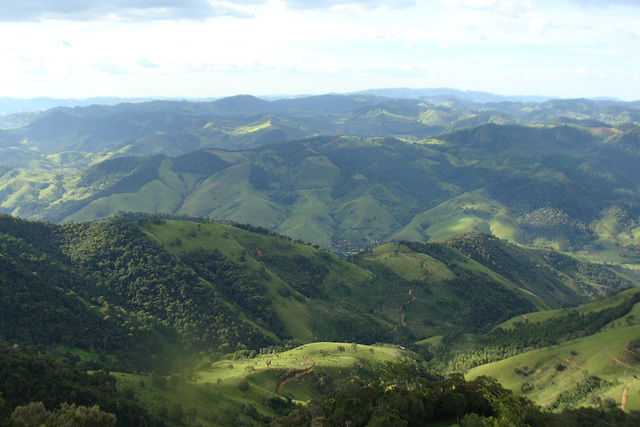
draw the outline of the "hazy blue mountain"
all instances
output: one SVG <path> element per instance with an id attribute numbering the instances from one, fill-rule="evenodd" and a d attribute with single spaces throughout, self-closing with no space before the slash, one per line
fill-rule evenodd
<path id="1" fill-rule="evenodd" d="M 550 96 L 526 95 L 502 95 L 479 91 L 466 90 L 462 90 L 451 88 L 383 88 L 379 89 L 371 89 L 355 92 L 359 94 L 371 94 L 379 96 L 399 98 L 430 98 L 444 100 L 451 98 L 463 100 L 476 103 L 499 102 L 509 101 L 512 102 L 542 102 L 556 97 Z"/>

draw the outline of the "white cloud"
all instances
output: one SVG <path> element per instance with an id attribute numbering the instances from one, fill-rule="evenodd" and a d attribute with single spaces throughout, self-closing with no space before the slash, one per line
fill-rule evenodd
<path id="1" fill-rule="evenodd" d="M 289 7 L 295 9 L 314 9 L 318 10 L 351 11 L 362 9 L 366 10 L 379 9 L 404 9 L 412 7 L 416 5 L 416 0 L 285 0 L 284 3 Z"/>
<path id="2" fill-rule="evenodd" d="M 58 44 L 62 46 L 69 47 L 73 47 L 70 43 L 64 40 L 59 38 L 57 41 Z"/>
<path id="3" fill-rule="evenodd" d="M 107 57 L 94 64 L 95 69 L 110 75 L 124 75 L 128 74 L 132 71 L 127 66 L 123 64 L 118 62 L 111 57 Z"/>
<path id="4" fill-rule="evenodd" d="M 562 96 L 571 89 L 574 96 L 582 88 L 584 97 L 607 87 L 610 96 L 629 97 L 640 70 L 640 53 L 637 10 L 611 3 L 609 8 L 578 7 L 572 0 L 541 2 L 497 0 L 443 0 L 430 2 L 366 0 L 342 1 L 263 0 L 205 1 L 134 0 L 125 5 L 123 0 L 100 3 L 84 0 L 58 3 L 30 0 L 24 3 L 1 1 L 11 10 L 21 9 L 22 22 L 10 22 L 2 12 L 0 31 L 0 93 L 12 96 L 63 95 L 78 97 L 106 94 L 133 96 L 214 96 L 242 93 L 317 93 L 380 86 L 442 86 L 507 93 L 537 93 Z M 624 77 L 608 84 L 617 68 Z M 113 20 L 103 19 L 105 11 L 110 11 Z M 251 16 L 255 18 L 236 20 L 236 16 Z M 25 10 L 32 5 L 33 14 Z"/>
<path id="5" fill-rule="evenodd" d="M 585 7 L 600 7 L 600 8 L 612 6 L 625 6 L 640 7 L 640 0 L 572 0 L 573 2 Z"/>
<path id="6" fill-rule="evenodd" d="M 444 0 L 444 3 L 451 7 L 462 7 L 494 13 L 507 16 L 516 17 L 526 12 L 533 6 L 529 0 Z"/>
<path id="7" fill-rule="evenodd" d="M 254 16 L 251 5 L 263 3 L 267 0 L 234 0 L 230 1 L 208 0 L 106 0 L 102 1 L 88 0 L 58 0 L 54 1 L 40 0 L 0 0 L 0 21 L 11 22 L 37 22 L 51 19 L 85 21 L 103 20 L 120 21 L 139 21 L 180 19 L 199 20 L 220 16 L 229 16 L 245 18 Z"/>
<path id="8" fill-rule="evenodd" d="M 144 68 L 151 69 L 156 69 L 160 68 L 160 66 L 154 62 L 148 59 L 139 59 L 141 60 L 137 60 L 134 62 Z"/>

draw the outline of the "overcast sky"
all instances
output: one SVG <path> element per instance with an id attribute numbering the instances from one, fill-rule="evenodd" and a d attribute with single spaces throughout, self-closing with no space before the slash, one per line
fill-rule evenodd
<path id="1" fill-rule="evenodd" d="M 85 98 L 94 96 L 213 97 L 240 94 L 313 94 L 354 91 L 372 88 L 405 87 L 422 88 L 445 87 L 510 95 L 540 95 L 570 97 L 612 96 L 627 100 L 640 100 L 640 0 L 353 0 L 228 0 L 0 0 L 0 95 L 24 98 L 40 96 Z"/>

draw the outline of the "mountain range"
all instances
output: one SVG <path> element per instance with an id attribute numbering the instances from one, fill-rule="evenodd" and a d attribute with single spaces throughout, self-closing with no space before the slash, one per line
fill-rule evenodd
<path id="1" fill-rule="evenodd" d="M 639 106 L 632 103 L 580 100 L 552 100 L 541 103 L 463 103 L 451 100 L 436 105 L 420 99 L 385 98 L 371 95 L 328 95 L 268 101 L 245 95 L 200 103 L 168 101 L 54 109 L 35 115 L 22 125 L 0 131 L 0 207 L 4 213 L 56 222 L 93 220 L 123 211 L 162 212 L 221 218 L 263 226 L 290 236 L 345 252 L 339 247 L 366 246 L 370 241 L 421 240 L 464 231 L 485 231 L 519 243 L 579 252 L 598 261 L 625 263 L 637 255 L 638 186 Z"/>
<path id="2" fill-rule="evenodd" d="M 247 95 L 198 102 L 161 100 L 57 108 L 0 116 L 0 425 L 41 424 L 93 419 L 100 425 L 327 425 L 351 422 L 361 425 L 483 424 L 532 425 L 636 424 L 640 407 L 636 374 L 640 367 L 640 298 L 637 262 L 640 257 L 640 104 L 613 100 L 499 99 L 483 93 L 400 89 L 267 100 Z"/>
<path id="3" fill-rule="evenodd" d="M 418 98 L 423 97 L 448 99 L 455 98 L 472 102 L 500 102 L 504 101 L 525 102 L 541 102 L 554 98 L 541 96 L 510 96 L 498 95 L 486 92 L 472 91 L 465 91 L 449 88 L 414 89 L 410 88 L 388 88 L 386 89 L 372 89 L 352 93 L 356 94 L 366 94 L 394 98 Z M 59 99 L 44 97 L 25 99 L 6 97 L 0 97 L 0 115 L 6 115 L 47 110 L 51 108 L 64 106 L 68 107 L 96 105 L 113 105 L 128 102 L 150 102 L 153 98 L 129 98 L 107 97 L 97 97 L 82 99 Z M 262 99 L 271 100 L 307 97 L 311 95 L 284 95 L 277 95 L 261 96 Z M 187 101 L 212 101 L 219 98 L 211 97 L 206 99 L 188 98 Z"/>

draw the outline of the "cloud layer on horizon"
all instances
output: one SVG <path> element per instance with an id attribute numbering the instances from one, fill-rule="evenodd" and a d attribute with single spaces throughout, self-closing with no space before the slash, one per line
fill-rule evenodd
<path id="1" fill-rule="evenodd" d="M 238 18 L 249 18 L 254 17 L 252 6 L 266 4 L 268 0 L 116 0 L 97 2 L 93 0 L 64 0 L 53 2 L 45 0 L 0 0 L 0 22 L 38 22 L 46 20 L 92 21 L 99 20 L 128 21 L 171 20 L 203 20 L 216 17 L 227 16 Z M 283 5 L 289 9 L 324 10 L 352 10 L 356 8 L 367 10 L 382 8 L 391 9 L 405 9 L 416 5 L 416 0 L 283 0 Z"/>
<path id="2" fill-rule="evenodd" d="M 396 9 L 405 9 L 416 5 L 416 0 L 285 0 L 284 3 L 289 7 L 295 9 L 331 10 L 347 9 L 350 7 L 359 7 L 366 10 L 379 9 L 377 8 Z"/>
<path id="3" fill-rule="evenodd" d="M 200 20 L 225 16 L 237 18 L 255 18 L 253 7 L 269 3 L 269 0 L 112 0 L 100 2 L 93 0 L 59 0 L 54 2 L 45 0 L 0 0 L 0 22 L 39 22 L 47 20 L 88 21 L 104 20 L 119 21 Z M 284 0 L 280 3 L 290 10 L 347 11 L 384 9 L 389 10 L 403 10 L 417 6 L 416 0 Z M 509 15 L 515 15 L 535 5 L 529 0 L 441 0 L 450 7 L 462 7 L 480 10 L 490 10 Z M 613 6 L 623 6 L 640 7 L 640 0 L 569 0 L 574 4 L 583 7 L 607 8 Z"/>
<path id="4" fill-rule="evenodd" d="M 229 1 L 203 0 L 110 0 L 99 2 L 92 0 L 59 0 L 54 2 L 45 0 L 0 0 L 0 21 L 9 22 L 37 22 L 52 19 L 80 21 L 108 20 L 121 21 L 174 20 L 182 19 L 199 20 L 220 16 L 231 16 L 241 18 L 253 17 L 250 6 L 266 2 L 263 0 L 235 0 Z"/>
<path id="5" fill-rule="evenodd" d="M 188 0 L 182 3 L 175 0 L 110 0 L 100 5 L 91 0 L 26 0 L 20 3 L 0 0 L 0 93 L 19 97 L 44 95 L 86 97 L 104 94 L 131 96 L 217 96 L 241 93 L 324 93 L 332 91 L 353 91 L 374 87 L 452 87 L 506 94 L 537 94 L 576 97 L 601 96 L 640 99 L 640 33 L 638 26 L 640 1 L 613 0 L 437 0 L 428 3 L 415 0 Z"/>

